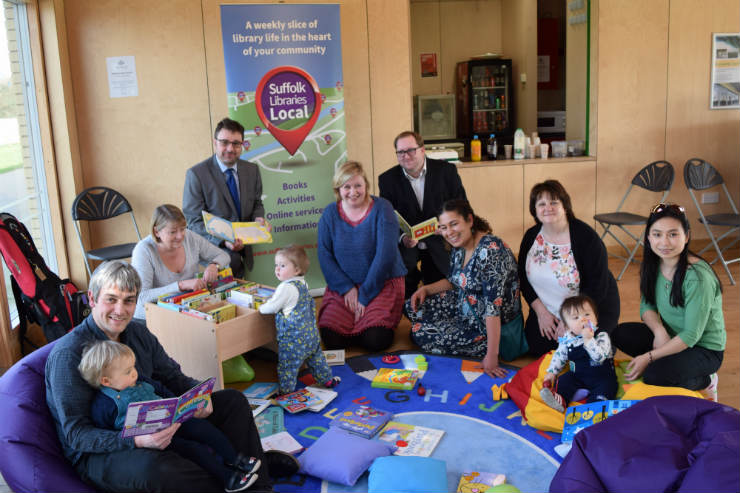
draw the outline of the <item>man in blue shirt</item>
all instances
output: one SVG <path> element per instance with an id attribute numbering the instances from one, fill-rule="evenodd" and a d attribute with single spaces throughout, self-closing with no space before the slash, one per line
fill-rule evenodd
<path id="1" fill-rule="evenodd" d="M 95 427 L 90 414 L 95 390 L 86 383 L 77 369 L 84 347 L 92 341 L 110 339 L 128 345 L 136 354 L 136 368 L 141 378 L 153 385 L 158 395 L 167 397 L 179 395 L 196 385 L 197 381 L 183 374 L 178 364 L 168 356 L 154 335 L 141 323 L 132 321 L 141 282 L 134 268 L 126 262 L 118 260 L 101 264 L 92 275 L 88 293 L 92 312 L 83 322 L 57 341 L 48 358 L 45 369 L 47 404 L 53 417 L 65 457 L 71 462 L 82 479 L 100 489 L 108 491 L 223 491 L 222 484 L 198 465 L 166 449 L 180 425 L 176 424 L 152 434 L 122 439 L 120 432 Z M 239 392 L 231 388 L 212 393 L 212 403 L 197 412 L 196 417 L 207 419 L 228 437 L 237 451 L 262 460 L 264 470 L 250 491 L 273 491 L 267 471 L 275 476 L 290 475 L 297 472 L 296 460 L 286 454 L 264 454 L 248 400 Z"/>

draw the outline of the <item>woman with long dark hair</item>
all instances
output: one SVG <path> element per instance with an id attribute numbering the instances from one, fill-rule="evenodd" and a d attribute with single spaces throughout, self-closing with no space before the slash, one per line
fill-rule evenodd
<path id="1" fill-rule="evenodd" d="M 704 390 L 716 401 L 717 370 L 721 367 L 726 340 L 726 336 L 722 306 L 722 289 L 720 281 L 708 263 L 689 249 L 690 227 L 684 208 L 677 204 L 660 204 L 654 207 L 646 224 L 644 249 L 640 277 L 641 302 L 640 307 L 641 323 L 624 323 L 619 325 L 612 335 L 614 345 L 633 358 L 627 369 L 626 379 L 635 379 L 642 375 L 644 383 L 653 385 L 682 387 L 691 390 Z"/>
<path id="2" fill-rule="evenodd" d="M 452 247 L 449 276 L 434 283 L 421 286 L 406 303 L 404 310 L 412 325 L 410 338 L 425 351 L 434 354 L 450 354 L 482 359 L 481 367 L 489 376 L 503 377 L 507 372 L 499 366 L 499 359 L 512 360 L 527 350 L 517 343 L 524 343 L 522 328 L 523 323 L 516 260 L 509 247 L 499 238 L 491 234 L 491 227 L 487 221 L 474 214 L 467 200 L 450 200 L 444 204 L 439 217 L 439 231 Z"/>

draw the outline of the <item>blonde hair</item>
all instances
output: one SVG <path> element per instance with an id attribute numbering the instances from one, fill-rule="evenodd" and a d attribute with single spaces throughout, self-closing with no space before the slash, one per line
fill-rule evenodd
<path id="1" fill-rule="evenodd" d="M 274 256 L 280 255 L 290 261 L 297 269 L 300 275 L 306 274 L 309 266 L 309 259 L 305 251 L 302 247 L 291 244 L 278 250 Z"/>
<path id="2" fill-rule="evenodd" d="M 174 205 L 170 204 L 164 204 L 157 207 L 154 211 L 150 226 L 152 238 L 158 243 L 161 242 L 160 238 L 156 235 L 157 231 L 162 229 L 169 224 L 180 225 L 187 225 L 186 219 L 181 209 Z"/>
<path id="3" fill-rule="evenodd" d="M 335 196 L 337 200 L 341 200 L 339 189 L 349 180 L 355 176 L 361 176 L 365 182 L 366 190 L 366 195 L 368 194 L 370 185 L 362 165 L 356 161 L 347 161 L 338 168 L 335 172 L 332 181 L 332 185 Z"/>
<path id="4" fill-rule="evenodd" d="M 103 376 L 108 376 L 106 373 L 114 362 L 120 358 L 125 357 L 130 357 L 135 359 L 135 354 L 131 348 L 121 343 L 110 340 L 99 340 L 92 343 L 85 348 L 80 362 L 78 366 L 78 370 L 85 381 L 94 388 L 100 388 L 100 381 Z"/>

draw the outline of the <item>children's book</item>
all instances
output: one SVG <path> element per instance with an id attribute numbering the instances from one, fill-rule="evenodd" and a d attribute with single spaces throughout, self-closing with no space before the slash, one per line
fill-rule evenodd
<path id="1" fill-rule="evenodd" d="M 270 435 L 261 439 L 262 447 L 264 451 L 275 450 L 279 450 L 291 454 L 295 454 L 302 451 L 304 447 L 300 443 L 295 440 L 295 438 L 286 431 L 282 431 L 275 434 Z"/>
<path id="2" fill-rule="evenodd" d="M 462 475 L 456 491 L 458 493 L 483 492 L 487 491 L 489 488 L 500 485 L 505 483 L 506 477 L 504 474 L 500 474 L 487 472 L 469 471 L 471 472 L 464 472 Z"/>
<path id="3" fill-rule="evenodd" d="M 437 218 L 434 217 L 412 226 L 396 211 L 394 211 L 398 219 L 400 228 L 408 237 L 417 241 L 432 235 L 436 233 L 438 222 Z"/>
<path id="4" fill-rule="evenodd" d="M 263 438 L 285 430 L 284 419 L 284 412 L 282 408 L 277 406 L 271 406 L 254 418 L 260 437 Z"/>
<path id="5" fill-rule="evenodd" d="M 274 395 L 278 390 L 278 384 L 274 382 L 254 382 L 248 387 L 243 391 L 244 395 L 249 399 L 254 398 L 263 399 L 267 399 Z"/>
<path id="6" fill-rule="evenodd" d="M 561 443 L 571 443 L 576 433 L 583 429 L 600 422 L 630 407 L 640 400 L 607 400 L 584 404 L 567 408 L 565 412 L 565 419 L 563 431 L 561 437 Z"/>
<path id="7" fill-rule="evenodd" d="M 129 403 L 122 433 L 122 437 L 130 437 L 139 435 L 150 434 L 165 428 L 172 424 L 186 421 L 203 405 L 207 405 L 215 383 L 215 378 L 209 378 L 178 397 L 148 401 Z"/>
<path id="8" fill-rule="evenodd" d="M 371 382 L 371 386 L 375 388 L 385 388 L 392 389 L 411 390 L 414 386 L 418 378 L 418 371 L 415 370 L 384 368 L 380 368 L 378 372 Z"/>
<path id="9" fill-rule="evenodd" d="M 264 399 L 250 398 L 248 401 L 252 410 L 253 416 L 257 416 L 268 407 L 272 404 L 272 401 L 268 399 Z"/>
<path id="10" fill-rule="evenodd" d="M 398 447 L 394 455 L 405 456 L 416 456 L 427 457 L 431 455 L 444 434 L 444 430 L 437 429 L 414 425 L 393 421 L 389 421 L 381 431 L 378 436 L 379 440 L 389 442 L 394 444 Z"/>
<path id="11" fill-rule="evenodd" d="M 322 403 L 323 400 L 306 388 L 304 388 L 293 392 L 279 396 L 274 399 L 274 403 L 280 406 L 287 411 L 291 413 L 299 412 L 307 409 L 311 406 Z"/>
<path id="12" fill-rule="evenodd" d="M 343 348 L 338 350 L 329 350 L 323 351 L 326 360 L 328 365 L 332 366 L 337 365 L 343 365 L 345 362 L 345 351 Z"/>
<path id="13" fill-rule="evenodd" d="M 342 429 L 366 438 L 371 438 L 392 418 L 392 413 L 375 408 L 370 406 L 358 404 L 352 404 L 351 406 L 340 413 L 330 422 L 330 426 Z"/>
<path id="14" fill-rule="evenodd" d="M 272 243 L 272 237 L 268 228 L 256 222 L 232 222 L 204 211 L 202 211 L 205 229 L 211 235 L 233 243 L 236 239 L 240 239 L 245 244 L 268 243 Z"/>
<path id="15" fill-rule="evenodd" d="M 333 400 L 339 395 L 336 391 L 326 388 L 311 386 L 305 388 L 321 400 L 320 402 L 310 405 L 308 408 L 310 411 L 317 412 L 322 410 Z"/>

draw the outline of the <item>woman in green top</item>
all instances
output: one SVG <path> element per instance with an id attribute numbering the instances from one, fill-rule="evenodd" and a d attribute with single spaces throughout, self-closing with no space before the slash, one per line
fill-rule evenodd
<path id="1" fill-rule="evenodd" d="M 682 387 L 692 390 L 706 390 L 716 400 L 717 371 L 721 366 L 726 337 L 722 306 L 722 290 L 720 281 L 708 263 L 689 250 L 690 226 L 683 207 L 673 204 L 659 204 L 653 208 L 646 224 L 644 250 L 640 278 L 641 303 L 640 312 L 643 323 L 621 323 L 611 337 L 614 345 L 633 358 L 627 368 L 626 379 L 631 380 L 642 376 L 645 384 Z"/>

